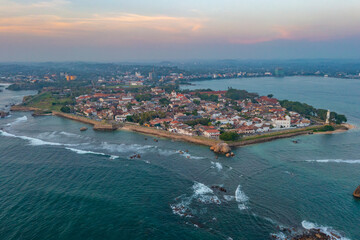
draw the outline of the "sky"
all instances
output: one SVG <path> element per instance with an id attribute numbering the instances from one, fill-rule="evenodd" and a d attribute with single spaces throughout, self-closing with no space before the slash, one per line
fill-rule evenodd
<path id="1" fill-rule="evenodd" d="M 282 59 L 315 58 L 360 58 L 360 0 L 180 0 L 56 0 L 0 0 L 0 62 L 25 61 L 94 61 L 105 62 L 207 59 Z"/>

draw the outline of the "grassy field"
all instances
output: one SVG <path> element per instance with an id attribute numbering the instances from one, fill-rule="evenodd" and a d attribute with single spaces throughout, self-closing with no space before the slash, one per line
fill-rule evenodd
<path id="1" fill-rule="evenodd" d="M 73 100 L 69 97 L 61 98 L 53 95 L 52 93 L 48 92 L 44 92 L 30 97 L 25 101 L 23 105 L 29 107 L 39 108 L 43 110 L 49 110 L 60 111 L 61 107 L 62 107 L 71 102 Z"/>
<path id="2" fill-rule="evenodd" d="M 248 136 L 241 138 L 237 141 L 235 142 L 244 141 L 253 140 L 267 138 L 271 137 L 280 136 L 286 134 L 298 133 L 310 131 L 313 131 L 321 129 L 324 126 L 320 125 L 322 126 L 312 126 L 304 128 L 288 130 L 281 131 L 268 133 L 259 135 L 249 136 Z"/>

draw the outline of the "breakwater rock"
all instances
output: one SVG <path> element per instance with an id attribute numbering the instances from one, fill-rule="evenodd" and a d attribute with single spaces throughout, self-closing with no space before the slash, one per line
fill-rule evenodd
<path id="1" fill-rule="evenodd" d="M 219 143 L 210 147 L 210 150 L 214 151 L 215 153 L 226 154 L 230 153 L 231 151 L 231 150 L 230 146 L 226 143 Z"/>
<path id="2" fill-rule="evenodd" d="M 106 124 L 98 123 L 100 124 L 96 124 L 93 128 L 94 130 L 99 131 L 113 131 L 117 129 L 117 127 L 111 124 Z"/>
<path id="3" fill-rule="evenodd" d="M 0 118 L 3 118 L 9 115 L 9 113 L 8 112 L 0 111 Z"/>
<path id="4" fill-rule="evenodd" d="M 325 240 L 340 239 L 340 237 L 339 236 L 335 236 L 331 237 L 328 235 L 322 232 L 318 229 L 313 229 L 301 235 L 293 237 L 292 240 Z"/>
<path id="5" fill-rule="evenodd" d="M 353 193 L 353 196 L 360 199 L 360 184 L 355 190 Z"/>

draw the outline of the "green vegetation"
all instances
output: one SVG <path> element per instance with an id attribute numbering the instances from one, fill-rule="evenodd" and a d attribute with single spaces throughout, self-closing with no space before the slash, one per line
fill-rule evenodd
<path id="1" fill-rule="evenodd" d="M 148 101 L 152 99 L 152 95 L 148 93 L 146 94 L 140 94 L 135 97 L 135 99 L 139 102 L 144 101 Z"/>
<path id="2" fill-rule="evenodd" d="M 171 103 L 169 99 L 165 98 L 161 98 L 159 101 L 160 104 L 164 106 L 166 106 L 170 104 Z"/>
<path id="3" fill-rule="evenodd" d="M 200 105 L 200 101 L 198 100 L 193 100 L 193 103 L 197 105 Z"/>
<path id="4" fill-rule="evenodd" d="M 330 125 L 326 125 L 316 130 L 313 131 L 315 132 L 324 132 L 333 131 L 336 129 L 332 126 Z"/>
<path id="5" fill-rule="evenodd" d="M 74 103 L 73 99 L 69 96 L 62 97 L 58 96 L 55 95 L 50 92 L 44 92 L 33 96 L 29 96 L 24 99 L 25 100 L 23 105 L 28 107 L 32 107 L 50 111 L 53 110 L 57 111 L 61 111 L 61 108 L 67 105 L 71 105 Z"/>
<path id="6" fill-rule="evenodd" d="M 302 115 L 309 118 L 318 118 L 323 121 L 327 120 L 326 119 L 327 114 L 327 110 L 323 109 L 317 109 L 310 105 L 303 103 L 298 102 L 296 101 L 282 100 L 278 102 L 280 102 L 281 106 L 285 108 L 289 111 L 293 111 L 297 112 Z M 345 115 L 338 114 L 335 112 L 331 112 L 330 115 L 330 121 L 339 124 L 346 122 L 347 122 L 347 117 L 346 119 Z"/>
<path id="7" fill-rule="evenodd" d="M 202 94 L 198 92 L 197 94 L 196 92 L 196 96 L 200 98 L 202 100 L 216 102 L 218 102 L 218 96 L 216 95 Z"/>
<path id="8" fill-rule="evenodd" d="M 147 112 L 136 114 L 132 116 L 127 116 L 126 119 L 127 121 L 132 122 L 138 123 L 141 125 L 152 120 L 156 118 L 165 118 L 166 116 L 167 115 L 163 112 L 160 112 L 150 111 L 148 112 Z"/>
<path id="9" fill-rule="evenodd" d="M 224 132 L 220 135 L 220 139 L 224 141 L 235 141 L 239 139 L 240 135 L 238 133 L 234 132 L 227 131 L 229 132 Z"/>
<path id="10" fill-rule="evenodd" d="M 234 100 L 254 99 L 259 96 L 257 93 L 250 93 L 245 90 L 239 90 L 231 88 L 230 87 L 225 95 L 226 97 L 231 99 Z"/>
<path id="11" fill-rule="evenodd" d="M 199 124 L 201 125 L 208 126 L 211 121 L 209 118 L 199 118 L 201 119 L 190 120 L 192 121 L 187 121 L 184 123 L 190 126 L 195 126 Z"/>
<path id="12" fill-rule="evenodd" d="M 64 107 L 61 107 L 60 111 L 66 113 L 70 113 L 71 111 L 70 107 L 66 106 L 62 106 Z"/>

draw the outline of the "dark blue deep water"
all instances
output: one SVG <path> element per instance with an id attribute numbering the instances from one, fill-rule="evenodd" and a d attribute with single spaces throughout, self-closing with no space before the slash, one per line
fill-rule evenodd
<path id="1" fill-rule="evenodd" d="M 316 135 L 296 137 L 299 143 L 294 145 L 291 138 L 235 149 L 235 158 L 216 157 L 207 147 L 164 139 L 154 142 L 152 137 L 124 131 L 109 133 L 79 130 L 84 124 L 52 116 L 33 118 L 30 113 L 15 112 L 9 117 L 0 120 L 0 220 L 0 239 L 270 239 L 271 234 L 285 237 L 288 233 L 280 228 L 293 228 L 300 233 L 304 228 L 320 227 L 327 232 L 335 232 L 345 239 L 360 239 L 360 202 L 352 198 L 352 192 L 360 183 L 360 128 L 343 133 L 330 135 Z M 346 114 L 351 124 L 360 126 L 360 80 L 293 77 L 280 79 L 272 78 L 240 79 L 198 82 L 193 88 L 225 89 L 229 86 L 265 94 L 272 93 L 279 99 L 299 100 L 313 105 Z M 0 93 L 0 110 L 10 103 L 21 101 L 22 97 L 34 92 L 11 92 L 6 90 Z M 214 185 L 223 186 L 227 192 L 210 189 Z M 135 153 L 140 153 L 141 159 L 129 159 Z M 178 151 L 188 150 L 190 158 Z"/>

